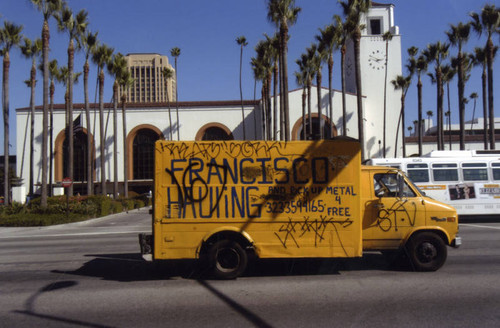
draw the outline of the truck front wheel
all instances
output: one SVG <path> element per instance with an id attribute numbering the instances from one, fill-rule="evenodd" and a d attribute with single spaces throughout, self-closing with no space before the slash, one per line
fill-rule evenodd
<path id="1" fill-rule="evenodd" d="M 408 255 L 416 271 L 436 271 L 445 263 L 447 256 L 447 250 L 446 245 L 440 236 L 432 232 L 422 232 L 411 237 L 407 244 Z"/>
<path id="2" fill-rule="evenodd" d="M 241 275 L 245 271 L 248 261 L 248 257 L 245 251 L 237 242 L 230 240 L 221 240 L 213 244 L 208 254 L 209 264 L 211 267 L 214 278 L 221 279 L 234 279 Z"/>

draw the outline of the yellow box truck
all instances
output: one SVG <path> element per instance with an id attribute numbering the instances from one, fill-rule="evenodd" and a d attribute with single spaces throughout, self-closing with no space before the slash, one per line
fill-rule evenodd
<path id="1" fill-rule="evenodd" d="M 402 172 L 388 167 L 361 166 L 359 141 L 348 139 L 335 140 L 278 142 L 274 141 L 204 141 L 182 142 L 158 141 L 155 147 L 155 168 L 153 202 L 152 235 L 142 233 L 139 237 L 142 255 L 149 260 L 200 259 L 216 278 L 231 279 L 240 276 L 246 268 L 250 251 L 259 258 L 326 258 L 361 257 L 366 250 L 391 251 L 405 251 L 417 271 L 435 271 L 445 263 L 448 246 L 459 247 L 457 213 L 452 207 L 424 196 Z"/>

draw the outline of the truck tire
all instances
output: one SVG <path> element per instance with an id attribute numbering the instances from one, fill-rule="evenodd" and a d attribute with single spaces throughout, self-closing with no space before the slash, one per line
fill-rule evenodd
<path id="1" fill-rule="evenodd" d="M 447 248 L 442 238 L 435 233 L 431 232 L 421 232 L 411 237 L 407 244 L 407 249 L 408 255 L 413 266 L 416 271 L 436 271 L 445 263 L 447 256 Z"/>
<path id="2" fill-rule="evenodd" d="M 208 259 L 214 278 L 219 279 L 234 279 L 243 274 L 247 266 L 248 260 L 247 252 L 236 242 L 231 240 L 220 240 L 213 244 L 208 253 Z"/>

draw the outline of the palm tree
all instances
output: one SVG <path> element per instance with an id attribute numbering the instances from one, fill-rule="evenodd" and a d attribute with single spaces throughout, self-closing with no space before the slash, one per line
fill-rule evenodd
<path id="1" fill-rule="evenodd" d="M 454 77 L 457 71 L 452 66 L 448 65 L 444 65 L 442 68 L 442 77 L 443 83 L 446 83 L 447 91 L 448 119 L 448 131 L 449 147 L 451 151 L 452 149 L 452 143 L 451 122 L 451 111 L 450 90 L 450 83 L 451 81 Z"/>
<path id="2" fill-rule="evenodd" d="M 300 57 L 296 62 L 299 67 L 300 72 L 302 72 L 304 81 L 306 85 L 307 90 L 307 117 L 308 117 L 306 126 L 307 130 L 304 131 L 304 140 L 313 139 L 312 123 L 311 96 L 311 91 L 312 81 L 315 75 L 315 70 L 312 64 L 312 52 L 309 47 Z M 303 121 L 307 121 L 305 120 L 306 115 L 303 115 Z"/>
<path id="3" fill-rule="evenodd" d="M 403 77 L 405 76 L 398 75 L 395 80 L 392 80 L 391 82 L 396 90 L 402 90 L 401 97 L 401 107 L 400 116 L 398 122 L 398 126 L 396 131 L 395 146 L 395 153 L 394 157 L 397 157 L 397 144 L 400 122 L 402 126 L 402 143 L 403 157 L 406 157 L 405 140 L 404 136 L 405 126 L 405 112 L 404 114 L 405 106 L 405 97 L 411 83 L 411 76 Z"/>
<path id="4" fill-rule="evenodd" d="M 428 45 L 423 53 L 428 63 L 435 62 L 435 77 L 437 88 L 437 140 L 438 150 L 444 150 L 443 133 L 443 89 L 442 72 L 442 68 L 441 64 L 448 55 L 449 44 L 444 44 L 439 41 L 437 43 Z"/>
<path id="5" fill-rule="evenodd" d="M 91 131 L 90 114 L 90 108 L 88 92 L 89 63 L 89 57 L 94 51 L 98 44 L 97 37 L 98 32 L 92 34 L 89 30 L 81 40 L 85 55 L 85 61 L 83 69 L 84 77 L 84 93 L 85 111 L 87 131 L 87 144 L 86 165 L 87 187 L 87 195 L 93 195 L 93 162 L 92 141 L 90 131 Z"/>
<path id="6" fill-rule="evenodd" d="M 494 47 L 492 40 L 493 33 L 498 33 L 500 26 L 500 10 L 493 5 L 486 4 L 483 8 L 480 14 L 476 13 L 471 13 L 473 29 L 480 35 L 485 31 L 487 35 L 487 40 L 485 48 L 486 50 L 488 84 L 488 105 L 490 129 L 490 149 L 495 149 L 495 133 L 494 110 L 493 81 L 493 69 Z"/>
<path id="7" fill-rule="evenodd" d="M 108 71 L 115 79 L 113 86 L 113 163 L 114 167 L 113 192 L 114 199 L 118 199 L 118 151 L 117 146 L 118 142 L 117 120 L 117 116 L 118 96 L 119 81 L 124 72 L 127 68 L 126 58 L 120 53 L 116 53 L 112 58 L 107 64 Z M 125 144 L 125 138 L 124 141 Z"/>
<path id="8" fill-rule="evenodd" d="M 477 47 L 474 49 L 473 64 L 476 66 L 482 66 L 482 73 L 481 77 L 482 81 L 482 92 L 483 114 L 483 128 L 484 134 L 483 132 L 484 149 L 487 150 L 488 148 L 488 109 L 487 102 L 488 104 L 487 93 L 487 59 L 486 48 Z M 493 57 L 495 57 L 498 47 L 494 47 Z"/>
<path id="9" fill-rule="evenodd" d="M 172 121 L 170 103 L 169 90 L 168 86 L 169 80 L 173 78 L 174 76 L 174 71 L 168 67 L 164 67 L 161 73 L 165 82 L 165 86 L 167 98 L 168 107 L 169 123 L 169 132 L 170 140 L 173 140 L 172 131 Z"/>
<path id="10" fill-rule="evenodd" d="M 458 47 L 457 63 L 458 69 L 457 68 L 458 78 L 458 91 L 459 109 L 460 131 L 460 150 L 465 150 L 465 105 L 463 100 L 464 98 L 464 91 L 465 87 L 464 74 L 462 46 L 469 38 L 471 24 L 467 23 L 465 24 L 460 22 L 456 26 L 451 24 L 450 30 L 446 33 L 451 45 L 454 45 Z"/>
<path id="11" fill-rule="evenodd" d="M 418 156 L 422 156 L 423 136 L 422 115 L 423 117 L 422 106 L 422 85 L 421 76 L 422 72 L 427 71 L 427 63 L 423 56 L 415 57 L 418 53 L 418 47 L 410 47 L 407 51 L 410 58 L 407 67 L 411 75 L 416 73 L 418 81 L 417 80 L 418 103 L 418 118 L 416 127 L 417 131 L 418 139 Z"/>
<path id="12" fill-rule="evenodd" d="M 345 74 L 345 57 L 347 48 L 346 44 L 349 34 L 349 24 L 345 24 L 340 16 L 334 15 L 335 25 L 336 32 L 338 36 L 338 42 L 340 46 L 341 52 L 341 75 L 342 97 L 342 135 L 345 136 L 347 135 L 347 127 L 346 120 L 347 116 L 346 109 L 346 97 Z"/>
<path id="13" fill-rule="evenodd" d="M 264 134 L 266 140 L 271 140 L 272 136 L 271 125 L 271 110 L 270 89 L 272 77 L 273 67 L 272 53 L 274 49 L 271 43 L 271 39 L 268 39 L 259 41 L 255 48 L 257 55 L 257 59 L 259 62 L 260 68 L 265 76 L 263 82 L 263 96 L 262 100 L 264 105 L 263 115 L 264 113 Z"/>
<path id="14" fill-rule="evenodd" d="M 363 91 L 362 90 L 361 71 L 360 62 L 360 47 L 361 31 L 366 27 L 361 22 L 362 16 L 367 13 L 371 5 L 371 0 L 345 0 L 345 2 L 340 2 L 346 19 L 346 27 L 349 37 L 353 40 L 354 46 L 355 69 L 357 97 L 358 130 L 358 137 L 361 144 L 361 161 L 365 159 L 366 148 L 364 133 L 364 114 L 362 100 Z"/>
<path id="15" fill-rule="evenodd" d="M 100 152 L 101 158 L 100 162 L 101 180 L 101 195 L 107 195 L 106 188 L 105 160 L 105 146 L 104 123 L 104 104 L 103 100 L 104 88 L 104 66 L 111 60 L 114 49 L 109 47 L 104 44 L 100 44 L 95 50 L 92 55 L 92 60 L 98 67 L 99 95 L 99 110 L 100 132 Z"/>
<path id="16" fill-rule="evenodd" d="M 409 132 L 409 136 L 411 136 L 411 131 L 412 133 L 413 128 L 414 127 L 410 126 L 407 128 Z"/>
<path id="17" fill-rule="evenodd" d="M 282 88 L 280 93 L 281 95 L 280 100 L 282 101 L 282 105 L 284 109 L 285 131 L 285 141 L 290 140 L 289 103 L 288 105 L 288 81 L 287 58 L 287 45 L 289 36 L 288 32 L 290 26 L 296 23 L 299 14 L 301 10 L 301 8 L 295 6 L 295 0 L 268 0 L 267 8 L 268 10 L 267 16 L 269 21 L 275 24 L 279 30 L 280 40 L 280 79 Z"/>
<path id="18" fill-rule="evenodd" d="M 175 63 L 175 70 L 176 92 L 176 110 L 177 130 L 177 137 L 179 141 L 180 139 L 180 125 L 179 116 L 178 95 L 178 73 L 177 60 L 181 53 L 181 52 L 180 48 L 176 47 L 175 47 L 171 49 L 171 56 L 174 57 Z"/>
<path id="19" fill-rule="evenodd" d="M 447 120 L 448 131 L 449 139 L 449 150 L 452 150 L 451 126 L 451 111 L 449 110 L 444 113 L 444 114 Z"/>
<path id="20" fill-rule="evenodd" d="M 264 67 L 264 59 L 259 56 L 251 58 L 251 62 L 252 70 L 254 74 L 254 79 L 257 81 L 262 81 L 261 96 L 262 94 L 262 116 L 261 120 L 262 124 L 262 129 L 261 134 L 263 140 L 265 136 L 266 127 L 265 126 L 266 122 L 265 113 L 266 109 L 266 105 L 265 98 L 266 100 L 265 89 L 265 85 L 267 82 L 267 73 Z"/>
<path id="21" fill-rule="evenodd" d="M 470 95 L 470 99 L 474 101 L 473 111 L 472 113 L 471 127 L 470 129 L 472 135 L 472 133 L 473 125 L 475 116 L 476 104 L 476 99 L 478 98 L 478 94 L 476 92 L 472 92 Z"/>
<path id="22" fill-rule="evenodd" d="M 387 90 L 388 62 L 389 52 L 388 54 L 389 48 L 389 41 L 391 41 L 393 37 L 392 32 L 388 31 L 383 34 L 383 40 L 384 40 L 386 44 L 385 63 L 385 68 L 384 89 L 383 122 L 383 155 L 385 159 L 386 151 L 386 127 L 387 105 Z"/>
<path id="23" fill-rule="evenodd" d="M 301 69 L 299 72 L 294 72 L 295 78 L 296 76 L 296 82 L 298 86 L 302 87 L 303 91 L 302 96 L 302 137 L 299 136 L 300 139 L 305 140 L 306 138 L 306 121 L 305 121 L 307 90 L 307 77 L 305 73 L 302 69 L 299 64 L 299 69 Z"/>
<path id="24" fill-rule="evenodd" d="M 50 17 L 59 12 L 62 7 L 62 0 L 30 0 L 38 10 L 42 12 L 44 19 L 42 30 L 43 76 L 43 116 L 42 123 L 43 127 L 42 134 L 42 168 L 41 191 L 41 207 L 46 209 L 47 205 L 47 160 L 48 126 L 48 118 L 49 86 L 49 45 L 50 33 L 48 21 Z"/>
<path id="25" fill-rule="evenodd" d="M 319 121 L 318 127 L 319 131 L 317 133 L 319 139 L 324 139 L 324 134 L 322 114 L 321 99 L 321 93 L 322 73 L 321 75 L 322 67 L 322 63 L 325 57 L 329 56 L 324 50 L 319 48 L 315 43 L 308 49 L 309 54 L 311 57 L 311 64 L 315 73 L 317 88 L 316 86 L 317 95 L 318 117 Z"/>
<path id="26" fill-rule="evenodd" d="M 69 37 L 68 56 L 68 97 L 67 110 L 68 114 L 67 129 L 68 153 L 67 174 L 73 181 L 74 175 L 74 151 L 73 118 L 73 79 L 74 63 L 75 41 L 76 39 L 78 49 L 81 45 L 80 38 L 83 37 L 88 23 L 87 18 L 88 14 L 85 10 L 81 10 L 74 18 L 73 12 L 65 3 L 60 14 L 56 16 L 58 24 L 58 29 L 62 32 L 66 31 Z M 67 190 L 69 196 L 73 196 L 73 183 Z"/>
<path id="27" fill-rule="evenodd" d="M 329 111 L 328 116 L 333 122 L 333 106 L 332 102 L 333 100 L 332 87 L 333 67 L 334 63 L 333 56 L 333 52 L 340 47 L 340 29 L 338 29 L 337 25 L 331 24 L 322 29 L 319 29 L 320 35 L 316 35 L 316 39 L 319 43 L 319 49 L 327 54 L 328 74 L 329 98 Z"/>
<path id="28" fill-rule="evenodd" d="M 5 205 L 9 204 L 9 135 L 9 81 L 10 59 L 10 50 L 14 47 L 18 47 L 21 41 L 23 26 L 14 24 L 10 22 L 4 21 L 4 28 L 0 30 L 0 46 L 1 48 L 0 53 L 3 57 L 3 79 L 2 83 L 3 107 L 4 131 L 4 203 Z"/>
<path id="29" fill-rule="evenodd" d="M 273 140 L 278 140 L 278 126 L 277 128 L 278 120 L 278 107 L 277 103 L 278 99 L 278 95 L 279 63 L 279 35 L 275 34 L 271 37 L 265 34 L 268 44 L 267 51 L 270 58 L 272 62 L 273 72 L 273 135 Z M 280 140 L 284 140 L 284 133 L 284 120 L 282 120 L 283 126 L 280 130 Z M 281 112 L 279 116 L 284 117 L 284 113 Z"/>
<path id="30" fill-rule="evenodd" d="M 50 61 L 48 66 L 49 70 L 50 88 L 49 93 L 50 103 L 49 107 L 50 117 L 49 144 L 49 195 L 52 196 L 53 180 L 53 129 L 54 124 L 53 120 L 54 98 L 55 89 L 54 80 L 60 80 L 59 73 L 58 63 L 56 59 Z"/>
<path id="31" fill-rule="evenodd" d="M 242 90 L 242 64 L 243 48 L 248 45 L 248 41 L 247 43 L 245 36 L 241 36 L 236 39 L 237 44 L 240 45 L 240 72 L 239 77 L 240 97 L 241 103 L 242 117 L 243 135 L 243 139 L 246 140 L 245 119 Z"/>
<path id="32" fill-rule="evenodd" d="M 127 133 L 126 106 L 127 93 L 129 88 L 134 85 L 134 80 L 131 76 L 131 72 L 127 69 L 123 69 L 118 80 L 118 83 L 121 89 L 122 116 L 123 128 L 123 142 L 124 150 L 123 148 L 124 160 L 124 197 L 128 199 L 128 164 L 129 160 L 128 155 L 128 148 L 126 142 Z"/>
<path id="33" fill-rule="evenodd" d="M 29 185 L 29 194 L 31 198 L 33 194 L 34 176 L 34 129 L 35 119 L 34 121 L 35 113 L 35 96 L 36 74 L 36 58 L 40 55 L 42 48 L 42 43 L 41 39 L 37 39 L 33 42 L 31 39 L 24 37 L 24 44 L 20 47 L 23 55 L 28 59 L 32 59 L 32 65 L 30 73 L 30 78 L 29 85 L 31 89 L 30 104 L 31 111 L 30 134 L 30 162 Z"/>
<path id="34" fill-rule="evenodd" d="M 427 118 L 428 116 L 428 120 L 432 120 L 430 119 L 432 118 L 434 113 L 432 112 L 434 111 L 429 110 L 426 112 Z"/>

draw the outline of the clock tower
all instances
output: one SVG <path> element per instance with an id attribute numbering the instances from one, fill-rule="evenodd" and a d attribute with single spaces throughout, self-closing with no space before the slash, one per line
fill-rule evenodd
<path id="1" fill-rule="evenodd" d="M 360 42 L 360 69 L 362 85 L 363 107 L 363 120 L 365 140 L 365 155 L 366 159 L 377 157 L 383 157 L 384 131 L 384 106 L 385 108 L 385 124 L 386 128 L 385 139 L 385 155 L 393 157 L 396 145 L 396 132 L 401 106 L 401 90 L 395 90 L 391 82 L 398 75 L 402 75 L 401 40 L 399 29 L 394 23 L 394 5 L 372 2 L 372 6 L 369 11 L 361 20 L 361 24 L 365 25 Z M 346 87 L 347 92 L 357 93 L 354 66 L 355 65 L 353 44 L 349 41 L 345 63 Z M 400 123 L 397 146 L 397 156 L 402 156 L 402 132 Z M 386 42 L 382 35 L 388 31 L 392 32 L 392 40 Z M 351 118 L 357 121 L 357 114 Z M 350 135 L 358 135 L 349 130 Z M 355 124 L 349 124 L 352 128 Z"/>

